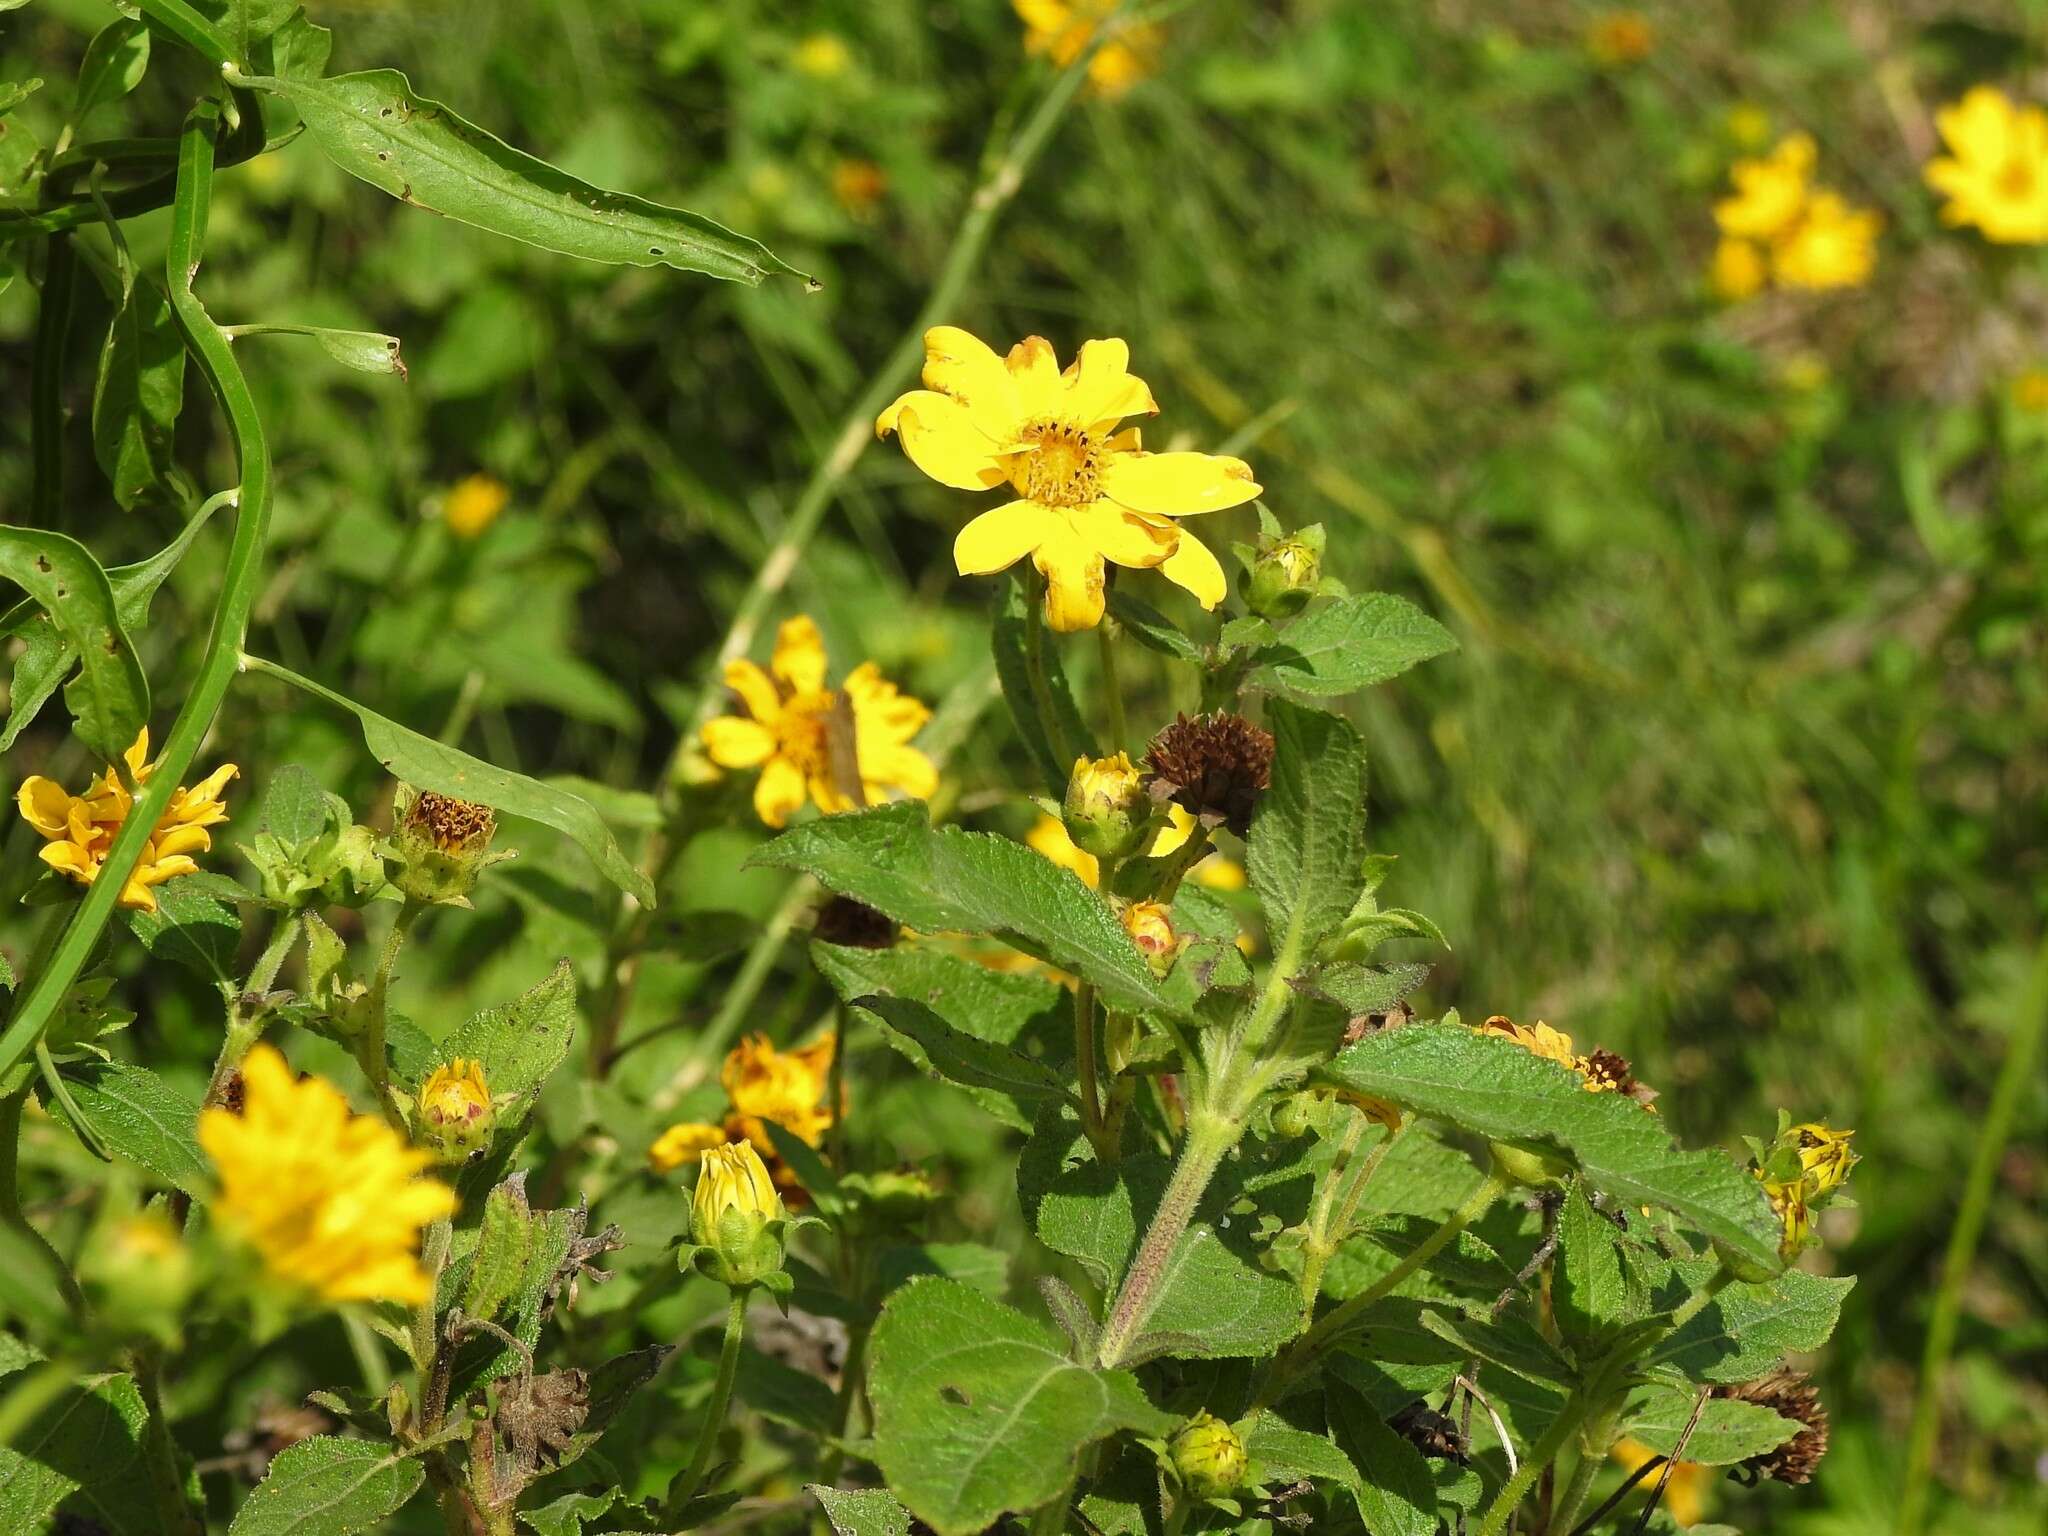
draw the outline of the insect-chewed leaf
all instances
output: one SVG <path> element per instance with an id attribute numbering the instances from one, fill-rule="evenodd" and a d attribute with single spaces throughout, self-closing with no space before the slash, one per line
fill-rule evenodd
<path id="1" fill-rule="evenodd" d="M 1406 599 L 1391 594 L 1375 593 L 1342 599 L 1314 608 L 1286 628 L 1280 638 L 1254 652 L 1247 686 L 1320 698 L 1345 694 L 1387 681 L 1419 663 L 1456 648 L 1457 642 L 1449 631 Z"/>
<path id="2" fill-rule="evenodd" d="M 403 73 L 375 70 L 316 79 L 259 78 L 250 83 L 284 98 L 300 113 L 316 143 L 340 168 L 410 204 L 547 250 L 612 264 L 663 265 L 754 285 L 775 274 L 802 277 L 761 245 L 694 213 L 590 185 L 503 142 L 435 101 L 416 95 Z"/>
<path id="3" fill-rule="evenodd" d="M 847 1491 L 812 1483 L 805 1489 L 819 1500 L 837 1536 L 908 1536 L 910 1514 L 891 1494 L 881 1490 Z"/>
<path id="4" fill-rule="evenodd" d="M 420 1489 L 426 1475 L 419 1461 L 389 1441 L 321 1436 L 304 1439 L 286 1448 L 271 1463 L 262 1483 L 249 1495 L 229 1527 L 229 1536 L 366 1536 L 399 1510 Z"/>
<path id="5" fill-rule="evenodd" d="M 143 670 L 121 623 L 109 576 L 84 546 L 61 533 L 0 526 L 0 573 L 27 591 L 45 611 L 63 639 L 81 659 L 80 673 L 66 688 L 66 701 L 73 713 L 75 735 L 95 754 L 111 763 L 127 750 L 148 719 L 149 691 Z"/>

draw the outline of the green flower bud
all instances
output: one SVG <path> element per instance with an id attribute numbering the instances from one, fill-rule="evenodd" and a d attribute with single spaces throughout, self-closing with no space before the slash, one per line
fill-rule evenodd
<path id="1" fill-rule="evenodd" d="M 885 1171 L 869 1174 L 848 1174 L 840 1180 L 841 1195 L 851 1198 L 862 1215 L 880 1223 L 903 1224 L 915 1222 L 925 1214 L 939 1198 L 939 1191 L 927 1175 L 919 1171 Z"/>
<path id="2" fill-rule="evenodd" d="M 400 784 L 396 802 L 397 831 L 384 850 L 392 884 L 408 899 L 424 903 L 465 906 L 483 869 L 514 855 L 489 851 L 495 832 L 495 816 L 488 806 Z"/>
<path id="3" fill-rule="evenodd" d="M 1497 1141 L 1488 1143 L 1494 1169 L 1502 1177 L 1511 1183 L 1534 1188 L 1561 1185 L 1573 1171 L 1571 1163 L 1551 1152 L 1537 1148 Z"/>
<path id="4" fill-rule="evenodd" d="M 1276 621 L 1300 613 L 1320 585 L 1325 536 L 1321 525 L 1313 525 L 1278 541 L 1262 537 L 1247 589 L 1247 604 L 1253 613 Z"/>
<path id="5" fill-rule="evenodd" d="M 116 1334 L 149 1337 L 169 1344 L 179 1338 L 182 1314 L 199 1278 L 192 1253 L 169 1218 L 158 1209 L 144 1209 L 105 1220 L 94 1230 L 79 1264 L 79 1276 L 91 1298 L 98 1325 Z"/>
<path id="6" fill-rule="evenodd" d="M 1242 1442 L 1232 1427 L 1203 1410 L 1192 1417 L 1177 1430 L 1167 1445 L 1170 1461 L 1183 1486 L 1201 1498 L 1221 1498 L 1240 1488 L 1246 1475 L 1248 1459 Z"/>
<path id="7" fill-rule="evenodd" d="M 1120 858 L 1136 850 L 1150 822 L 1151 804 L 1143 788 L 1142 775 L 1123 751 L 1101 759 L 1077 758 L 1062 805 L 1062 818 L 1069 836 L 1079 849 L 1098 858 Z"/>

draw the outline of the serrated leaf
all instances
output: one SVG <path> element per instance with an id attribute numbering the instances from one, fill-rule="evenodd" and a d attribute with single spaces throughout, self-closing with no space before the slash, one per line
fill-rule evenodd
<path id="1" fill-rule="evenodd" d="M 1128 1372 L 1093 1370 L 1068 1359 L 1062 1341 L 1039 1324 L 971 1288 L 945 1279 L 916 1280 L 889 1298 L 872 1335 L 871 1391 L 875 1412 L 874 1457 L 894 1492 L 941 1536 L 971 1536 L 988 1528 L 1003 1512 L 1033 1509 L 1062 1492 L 1073 1473 L 1077 1454 L 1092 1442 L 1126 1428 L 1162 1435 L 1175 1421 L 1152 1407 Z"/>
<path id="2" fill-rule="evenodd" d="M 488 1196 L 460 1302 L 466 1317 L 491 1320 L 515 1292 L 526 1270 L 533 1246 L 532 1219 L 524 1193 L 523 1176 L 516 1176 L 494 1188 Z"/>
<path id="3" fill-rule="evenodd" d="M 66 1069 L 65 1084 L 82 1117 L 108 1148 L 188 1194 L 203 1197 L 210 1188 L 210 1168 L 195 1140 L 199 1104 L 177 1092 L 146 1068 L 116 1062 Z"/>
<path id="4" fill-rule="evenodd" d="M 80 672 L 64 689 L 76 736 L 92 753 L 110 762 L 117 760 L 134 741 L 148 717 L 149 689 L 138 659 L 120 621 L 109 577 L 83 545 L 65 535 L 41 530 L 0 526 L 0 574 L 23 588 L 43 608 L 64 641 L 81 660 Z"/>
<path id="5" fill-rule="evenodd" d="M 1249 1425 L 1237 1425 L 1251 1468 L 1252 1481 L 1289 1483 L 1307 1478 L 1354 1488 L 1360 1478 L 1349 1457 L 1326 1436 L 1295 1428 L 1269 1409 Z"/>
<path id="6" fill-rule="evenodd" d="M 1043 1065 L 1006 1046 L 976 1038 L 956 1029 L 927 1006 L 907 998 L 873 995 L 855 999 L 854 1005 L 867 1011 L 917 1044 L 933 1073 L 961 1085 L 988 1089 L 1026 1103 L 1071 1096 L 1065 1080 Z"/>
<path id="7" fill-rule="evenodd" d="M 1669 1455 L 1684 1435 L 1684 1462 L 1705 1465 L 1731 1465 L 1768 1452 L 1796 1435 L 1804 1426 L 1762 1405 L 1736 1399 L 1708 1398 L 1688 1436 L 1686 1432 L 1697 1398 L 1697 1393 L 1653 1385 L 1632 1395 L 1622 1430 L 1658 1455 Z"/>
<path id="8" fill-rule="evenodd" d="M 1485 1036 L 1457 1024 L 1416 1024 L 1367 1037 L 1312 1075 L 1321 1082 L 1395 1103 L 1488 1138 L 1561 1150 L 1575 1163 L 1589 1185 L 1626 1203 L 1661 1205 L 1704 1234 L 1721 1240 L 1750 1262 L 1778 1268 L 1780 1228 L 1758 1183 L 1719 1150 L 1680 1151 L 1662 1120 L 1618 1093 L 1587 1093 L 1578 1075 L 1500 1038 Z"/>
<path id="9" fill-rule="evenodd" d="M 1481 1317 L 1466 1317 L 1435 1307 L 1423 1307 L 1418 1315 L 1422 1328 L 1451 1343 L 1469 1357 L 1475 1357 L 1530 1380 L 1545 1384 L 1569 1387 L 1577 1380 L 1574 1364 L 1529 1321 L 1520 1307 L 1512 1307 L 1500 1313 Z"/>
<path id="10" fill-rule="evenodd" d="M 1844 1299 L 1856 1282 L 1854 1277 L 1823 1277 L 1790 1270 L 1763 1284 L 1729 1283 L 1681 1328 L 1659 1345 L 1652 1355 L 1652 1362 L 1674 1367 L 1693 1380 L 1736 1384 L 1765 1375 L 1786 1353 L 1818 1350 L 1831 1337 Z M 1679 1266 L 1679 1273 L 1692 1289 L 1706 1282 L 1714 1268 L 1710 1262 Z"/>
<path id="11" fill-rule="evenodd" d="M 416 94 L 403 74 L 389 69 L 317 78 L 262 77 L 250 83 L 284 98 L 298 111 L 319 148 L 341 169 L 407 203 L 539 248 L 610 264 L 671 267 L 753 285 L 781 273 L 809 282 L 758 243 L 697 214 L 593 186 L 506 144 L 439 103 Z"/>
<path id="12" fill-rule="evenodd" d="M 1320 966 L 1300 979 L 1299 987 L 1324 995 L 1354 1017 L 1366 1014 L 1384 1013 L 1421 986 L 1428 978 L 1430 967 L 1419 963 L 1381 967 L 1351 962 L 1335 962 Z"/>
<path id="13" fill-rule="evenodd" d="M 182 875 L 153 888 L 157 904 L 153 911 L 131 910 L 126 913 L 128 926 L 153 957 L 172 961 L 218 983 L 232 982 L 243 926 L 238 909 L 224 898 L 233 882 L 215 883 L 217 879 L 202 872 Z"/>
<path id="14" fill-rule="evenodd" d="M 1352 1490 L 1365 1524 L 1374 1536 L 1433 1536 L 1438 1528 L 1434 1478 L 1418 1449 L 1394 1432 L 1358 1393 L 1333 1383 L 1325 1393 L 1335 1441 L 1359 1472 Z"/>
<path id="15" fill-rule="evenodd" d="M 1404 598 L 1378 592 L 1338 600 L 1312 608 L 1254 654 L 1245 686 L 1322 699 L 1356 691 L 1392 679 L 1416 664 L 1456 648 L 1457 641 L 1444 627 Z"/>
<path id="16" fill-rule="evenodd" d="M 569 1492 L 538 1507 L 519 1512 L 519 1521 L 540 1536 L 582 1536 L 585 1522 L 594 1520 L 607 1513 L 622 1495 L 618 1489 L 605 1489 L 595 1492 L 582 1490 Z"/>
<path id="17" fill-rule="evenodd" d="M 881 1490 L 846 1491 L 810 1483 L 806 1488 L 824 1509 L 836 1536 L 909 1536 L 910 1513 L 888 1492 Z"/>
<path id="18" fill-rule="evenodd" d="M 1022 844 L 1000 836 L 930 826 L 924 802 L 910 801 L 821 819 L 785 832 L 752 854 L 748 864 L 797 869 L 917 930 L 999 934 L 1039 958 L 1094 982 L 1108 1006 L 1126 1011 L 1178 1014 L 1177 1002 L 1152 973 L 1104 901 L 1073 875 Z"/>
<path id="19" fill-rule="evenodd" d="M 542 982 L 509 1004 L 477 1014 L 441 1042 L 440 1061 L 461 1057 L 482 1060 L 492 1098 L 500 1103 L 499 1122 L 502 1131 L 518 1127 L 533 1106 L 547 1077 L 566 1059 L 576 1024 L 576 987 L 568 960 L 562 960 Z"/>
<path id="20" fill-rule="evenodd" d="M 1563 1336 L 1572 1343 L 1596 1343 L 1610 1336 L 1617 1327 L 1630 1320 L 1630 1294 L 1616 1225 L 1594 1209 L 1578 1181 L 1572 1182 L 1557 1215 L 1558 1248 L 1552 1297 L 1556 1319 Z"/>
<path id="21" fill-rule="evenodd" d="M 90 1513 L 115 1513 L 98 1507 L 109 1501 L 120 1508 L 130 1501 L 123 1493 L 142 1473 L 141 1435 L 146 1411 L 133 1379 L 124 1374 L 86 1379 L 62 1392 L 0 1446 L 0 1531 L 29 1533 L 45 1529 L 50 1515 L 68 1499 L 78 1499 Z M 0 1380 L 0 1398 L 20 1383 Z M 111 1518 L 109 1529 L 121 1529 L 124 1522 Z"/>
<path id="22" fill-rule="evenodd" d="M 1342 923 L 1362 894 L 1365 851 L 1366 752 L 1362 737 L 1342 718 L 1275 699 L 1269 702 L 1265 718 L 1276 739 L 1270 786 L 1258 803 L 1248 838 L 1247 869 L 1277 947 L 1290 943 L 1297 954 Z"/>
<path id="23" fill-rule="evenodd" d="M 270 833 L 289 848 L 320 836 L 327 826 L 328 808 L 327 793 L 308 770 L 297 764 L 286 764 L 273 774 L 258 808 L 256 830 Z"/>
<path id="24" fill-rule="evenodd" d="M 389 1442 L 321 1435 L 288 1445 L 272 1462 L 263 1480 L 238 1510 L 229 1529 L 229 1536 L 367 1536 L 394 1514 L 421 1488 L 425 1474 L 420 1462 Z"/>

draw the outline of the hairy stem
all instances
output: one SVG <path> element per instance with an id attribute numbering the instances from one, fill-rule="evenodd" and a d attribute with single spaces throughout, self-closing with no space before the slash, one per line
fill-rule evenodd
<path id="1" fill-rule="evenodd" d="M 1098 1066 L 1097 1010 L 1095 988 L 1085 981 L 1079 981 L 1074 992 L 1074 1031 L 1083 1127 L 1100 1162 L 1114 1162 L 1114 1150 L 1105 1144 L 1105 1132 Z"/>
<path id="2" fill-rule="evenodd" d="M 1694 1292 L 1672 1314 L 1669 1326 L 1674 1332 L 1686 1324 L 1729 1284 L 1735 1280 L 1733 1274 L 1724 1266 L 1717 1269 L 1698 1291 Z"/>
<path id="3" fill-rule="evenodd" d="M 224 1039 L 201 1107 L 214 1107 L 225 1102 L 228 1086 L 261 1035 L 264 1022 L 262 1005 L 249 1012 L 243 999 L 252 995 L 259 998 L 270 990 L 301 930 L 301 918 L 293 912 L 278 919 L 264 949 L 242 987 L 230 998 Z"/>
<path id="4" fill-rule="evenodd" d="M 1104 1368 L 1120 1365 L 1156 1304 L 1171 1256 L 1224 1157 L 1237 1142 L 1243 1131 L 1242 1117 L 1198 1113 L 1191 1116 L 1181 1154 L 1137 1254 L 1110 1309 L 1100 1340 L 1098 1360 Z"/>
<path id="5" fill-rule="evenodd" d="M 718 1369 L 696 1446 L 674 1502 L 678 1509 L 696 1495 L 724 1423 L 736 1375 L 740 1349 L 743 1338 L 747 1288 L 735 1287 L 730 1295 Z"/>
<path id="6" fill-rule="evenodd" d="M 386 1041 L 388 1018 L 388 994 L 398 955 L 409 933 L 425 909 L 425 904 L 408 896 L 388 931 L 366 1000 L 367 1024 L 356 1046 L 358 1062 L 371 1083 L 378 1103 L 389 1121 L 402 1132 L 408 1131 L 392 1091 Z"/>
<path id="7" fill-rule="evenodd" d="M 1106 617 L 1096 627 L 1098 648 L 1109 728 L 1108 749 L 1112 754 L 1125 748 L 1127 733 L 1126 711 L 1119 678 L 1117 658 L 1116 629 L 1114 621 Z"/>

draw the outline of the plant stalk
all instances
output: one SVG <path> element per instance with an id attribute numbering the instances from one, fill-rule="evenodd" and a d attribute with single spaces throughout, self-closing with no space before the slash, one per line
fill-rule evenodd
<path id="1" fill-rule="evenodd" d="M 736 1287 L 731 1290 L 718 1369 L 697 1444 L 673 1505 L 679 1509 L 697 1494 L 713 1450 L 724 1424 L 735 1378 L 743 1335 L 748 1288 Z"/>
<path id="2" fill-rule="evenodd" d="M 1121 1364 L 1157 1302 L 1170 1258 L 1221 1162 L 1243 1134 L 1242 1118 L 1199 1113 L 1191 1115 L 1181 1154 L 1137 1254 L 1110 1309 L 1100 1338 L 1098 1360 L 1105 1369 Z"/>

